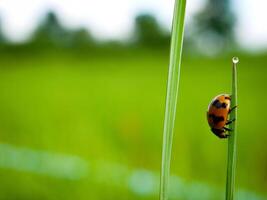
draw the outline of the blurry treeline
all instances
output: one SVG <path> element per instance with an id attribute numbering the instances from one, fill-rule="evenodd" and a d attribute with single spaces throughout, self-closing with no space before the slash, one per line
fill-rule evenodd
<path id="1" fill-rule="evenodd" d="M 152 14 L 139 14 L 135 19 L 135 25 L 133 33 L 129 36 L 127 41 L 107 41 L 105 42 L 96 40 L 86 28 L 71 29 L 63 26 L 57 16 L 53 11 L 49 11 L 40 23 L 32 35 L 32 37 L 23 44 L 15 44 L 8 41 L 4 35 L 0 27 L 0 47 L 3 49 L 18 47 L 34 49 L 60 48 L 65 49 L 94 49 L 103 47 L 112 48 L 133 48 L 137 47 L 146 48 L 153 48 L 168 49 L 170 41 L 170 31 L 164 29 Z M 194 16 L 193 20 L 194 21 L 187 25 L 184 42 L 185 53 L 192 53 L 197 54 L 201 53 L 212 54 L 231 49 L 235 46 L 233 29 L 234 25 L 234 16 L 231 10 L 229 0 L 209 0 L 203 8 Z"/>

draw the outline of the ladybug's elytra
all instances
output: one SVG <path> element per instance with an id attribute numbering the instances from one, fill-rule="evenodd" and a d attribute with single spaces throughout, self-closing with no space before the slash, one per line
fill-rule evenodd
<path id="1" fill-rule="evenodd" d="M 217 136 L 220 138 L 226 138 L 230 135 L 226 132 L 232 130 L 224 126 L 228 125 L 234 121 L 236 119 L 228 120 L 228 115 L 232 110 L 236 108 L 236 106 L 235 105 L 232 109 L 230 106 L 231 106 L 231 96 L 227 94 L 223 94 L 216 96 L 211 102 L 208 107 L 207 117 L 210 128 L 211 126 L 211 131 Z"/>

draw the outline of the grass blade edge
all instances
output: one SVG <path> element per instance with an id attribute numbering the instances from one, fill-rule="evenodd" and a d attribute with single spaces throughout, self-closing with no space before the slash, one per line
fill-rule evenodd
<path id="1" fill-rule="evenodd" d="M 167 89 L 166 102 L 164 124 L 163 136 L 162 157 L 161 175 L 160 184 L 160 200 L 168 200 L 168 190 L 170 171 L 171 154 L 172 148 L 173 133 L 175 120 L 177 99 L 178 93 L 180 74 L 181 61 L 182 53 L 183 35 L 184 31 L 184 20 L 185 16 L 186 0 L 176 0 L 175 5 L 173 17 L 170 56 L 170 60 L 168 78 Z"/>
<path id="2" fill-rule="evenodd" d="M 230 113 L 230 119 L 234 119 L 236 120 L 232 123 L 231 123 L 229 128 L 234 131 L 230 132 L 230 136 L 228 140 L 228 157 L 227 168 L 226 187 L 226 200 L 234 200 L 235 182 L 236 161 L 237 154 L 236 156 L 236 148 L 237 132 L 236 128 L 237 118 L 237 108 Z M 232 74 L 232 92 L 231 103 L 232 107 L 237 105 L 237 64 L 239 61 L 237 57 L 235 57 L 231 60 L 233 61 Z"/>

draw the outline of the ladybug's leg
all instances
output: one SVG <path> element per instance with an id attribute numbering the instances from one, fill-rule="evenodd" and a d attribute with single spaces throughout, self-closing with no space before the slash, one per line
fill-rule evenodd
<path id="1" fill-rule="evenodd" d="M 237 108 L 237 105 L 235 106 L 228 110 L 230 111 L 227 113 L 230 113 L 235 109 Z"/>
<path id="2" fill-rule="evenodd" d="M 231 119 L 233 120 L 228 120 L 226 123 L 226 125 L 228 125 L 235 121 L 235 119 Z"/>
<path id="3" fill-rule="evenodd" d="M 226 127 L 223 127 L 223 129 L 230 132 L 231 131 L 233 130 Z"/>

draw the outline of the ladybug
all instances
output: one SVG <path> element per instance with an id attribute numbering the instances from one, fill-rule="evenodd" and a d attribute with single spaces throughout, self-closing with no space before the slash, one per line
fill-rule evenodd
<path id="1" fill-rule="evenodd" d="M 226 138 L 230 135 L 226 132 L 228 131 L 228 132 L 232 131 L 232 130 L 224 126 L 231 124 L 236 119 L 228 120 L 228 117 L 229 113 L 237 107 L 235 105 L 232 109 L 230 106 L 231 106 L 231 96 L 227 94 L 221 94 L 217 96 L 211 101 L 211 102 L 208 107 L 207 116 L 208 123 L 211 128 L 211 130 L 214 134 L 220 138 Z"/>

